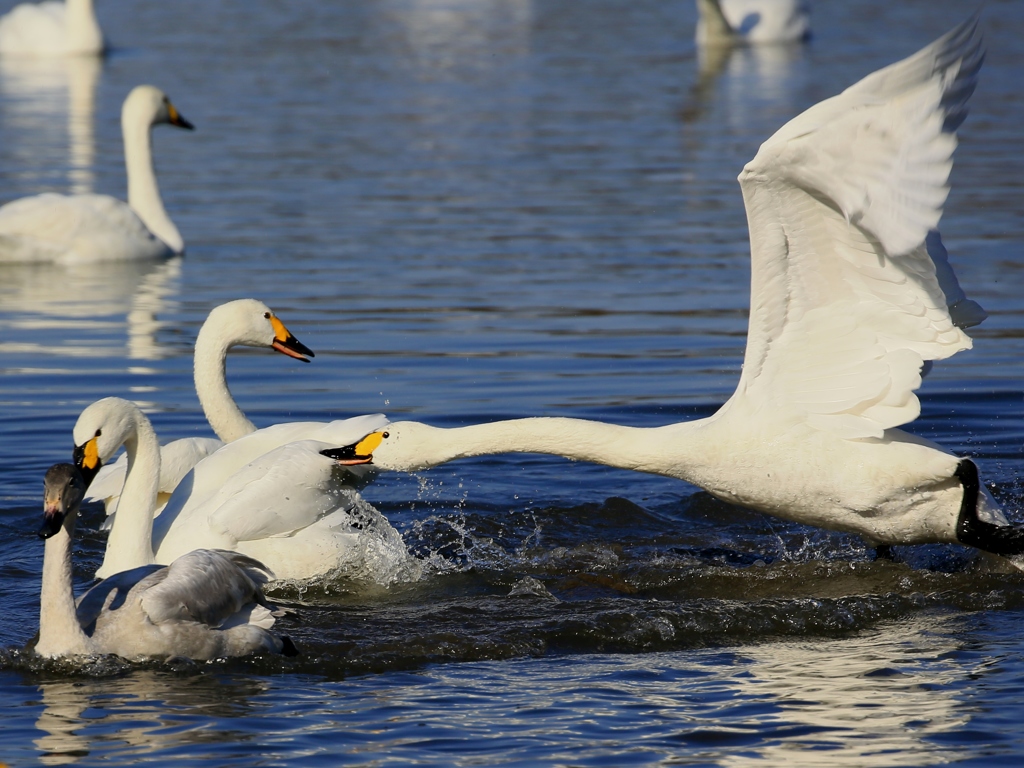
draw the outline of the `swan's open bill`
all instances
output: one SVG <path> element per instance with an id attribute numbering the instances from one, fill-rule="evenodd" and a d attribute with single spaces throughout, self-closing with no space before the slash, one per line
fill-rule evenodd
<path id="1" fill-rule="evenodd" d="M 114 654 L 128 658 L 163 658 L 182 656 L 200 660 L 265 652 L 293 655 L 297 652 L 291 641 L 269 632 L 280 612 L 266 602 L 261 589 L 270 574 L 261 563 L 239 554 L 212 550 L 196 550 L 166 566 L 146 566 L 118 574 L 95 585 L 76 604 L 73 593 L 71 562 L 71 541 L 85 482 L 72 464 L 56 464 L 48 470 L 44 482 L 44 524 L 39 533 L 45 541 L 39 636 L 34 651 L 49 658 L 73 655 Z"/>
<path id="2" fill-rule="evenodd" d="M 711 417 L 647 430 L 576 419 L 524 419 L 443 430 L 414 422 L 391 423 L 372 452 L 372 464 L 382 469 L 414 471 L 462 457 L 513 451 L 547 453 L 679 478 L 700 486 L 721 499 L 803 524 L 858 534 L 875 546 L 936 542 L 963 543 L 1003 555 L 1024 554 L 1024 530 L 1010 526 L 977 477 L 977 468 L 930 441 L 897 428 L 917 418 L 921 408 L 915 393 L 926 365 L 972 347 L 965 329 L 982 321 L 986 313 L 964 294 L 950 265 L 937 228 L 946 200 L 956 136 L 984 58 L 976 19 L 971 19 L 909 58 L 871 74 L 842 93 L 808 109 L 769 138 L 739 176 L 749 225 L 752 263 L 750 320 L 742 372 L 735 394 Z M 367 441 L 355 441 L 348 456 L 362 456 Z"/>

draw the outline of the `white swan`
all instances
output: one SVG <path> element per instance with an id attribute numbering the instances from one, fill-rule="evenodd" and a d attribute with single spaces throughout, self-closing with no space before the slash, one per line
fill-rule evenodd
<path id="1" fill-rule="evenodd" d="M 226 380 L 226 359 L 228 351 L 236 345 L 273 349 L 283 354 L 306 362 L 315 354 L 294 337 L 272 310 L 263 303 L 254 299 L 240 299 L 220 305 L 211 311 L 197 335 L 194 356 L 194 380 L 198 398 L 209 423 L 219 439 L 195 437 L 176 440 L 162 446 L 159 492 L 156 514 L 160 513 L 177 484 L 197 463 L 227 443 L 256 431 L 256 427 L 243 413 L 231 395 Z M 103 467 L 89 486 L 87 500 L 103 500 L 109 514 L 114 514 L 127 471 L 127 456 L 123 455 L 113 464 Z"/>
<path id="2" fill-rule="evenodd" d="M 59 56 L 98 55 L 103 53 L 105 46 L 103 36 L 95 14 L 93 0 L 67 0 L 63 2 L 48 1 L 37 4 L 26 3 L 17 6 L 0 18 L 0 56 Z"/>
<path id="3" fill-rule="evenodd" d="M 807 38 L 810 33 L 809 9 L 807 0 L 696 0 L 698 15 L 696 37 L 697 43 L 706 44 L 741 42 L 755 44 L 796 42 Z"/>
<path id="4" fill-rule="evenodd" d="M 379 527 L 362 533 L 357 526 L 363 522 L 348 514 L 351 506 L 359 501 L 351 486 L 352 474 L 343 468 L 344 456 L 337 461 L 320 452 L 338 449 L 387 424 L 383 415 L 365 416 L 327 423 L 286 423 L 263 429 L 227 445 L 198 464 L 181 482 L 154 526 L 153 513 L 158 484 L 160 448 L 151 424 L 135 405 L 119 398 L 106 398 L 86 407 L 74 427 L 75 461 L 87 480 L 123 444 L 127 450 L 129 469 L 101 568 L 96 573 L 100 577 L 151 563 L 167 563 L 200 546 L 227 549 L 255 557 L 259 551 L 263 561 L 280 579 L 304 579 L 326 573 L 346 563 L 367 536 L 376 533 L 385 546 L 400 546 L 398 535 L 382 518 L 369 521 Z"/>
<path id="5" fill-rule="evenodd" d="M 164 209 L 157 184 L 152 160 L 150 128 L 156 124 L 169 124 L 188 129 L 194 127 L 179 114 L 165 94 L 155 87 L 143 85 L 133 89 L 123 104 L 121 120 L 128 182 L 128 202 L 98 194 L 64 195 L 49 193 L 19 199 L 0 207 L 0 262 L 38 261 L 72 263 L 161 258 L 184 252 L 184 240 Z"/>
<path id="6" fill-rule="evenodd" d="M 979 482 L 976 467 L 927 440 L 895 428 L 919 416 L 918 388 L 926 361 L 944 359 L 972 345 L 962 328 L 982 321 L 985 313 L 960 290 L 935 230 L 946 198 L 955 136 L 983 58 L 975 22 L 971 20 L 908 59 L 881 70 L 794 118 L 765 143 L 739 176 L 748 218 L 752 256 L 751 308 L 746 352 L 738 389 L 711 418 L 647 429 L 562 418 L 523 419 L 455 429 L 438 429 L 411 422 L 393 424 L 349 450 L 348 458 L 368 460 L 383 469 L 418 470 L 460 457 L 511 451 L 547 453 L 684 479 L 725 500 L 800 523 L 859 534 L 874 545 L 959 542 L 1009 556 L 1024 551 L 1024 530 L 1009 526 Z"/>
<path id="7" fill-rule="evenodd" d="M 74 655 L 116 654 L 125 658 L 185 656 L 200 660 L 262 652 L 295 654 L 291 641 L 269 632 L 275 621 L 274 608 L 266 603 L 261 588 L 268 578 L 267 568 L 253 559 L 233 553 L 210 550 L 194 550 L 166 567 L 144 567 L 118 574 L 92 587 L 76 604 L 73 592 L 71 542 L 85 483 L 74 465 L 58 464 L 50 468 L 44 480 L 44 523 L 38 534 L 45 540 L 39 635 L 34 652 L 50 658 Z"/>

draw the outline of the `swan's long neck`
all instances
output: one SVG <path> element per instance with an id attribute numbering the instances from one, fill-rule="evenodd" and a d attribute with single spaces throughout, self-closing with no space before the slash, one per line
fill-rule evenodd
<path id="1" fill-rule="evenodd" d="M 128 184 L 128 204 L 140 218 L 149 230 L 176 253 L 182 253 L 184 246 L 181 235 L 166 213 L 158 187 L 152 159 L 150 127 L 149 119 L 143 119 L 141 114 L 126 109 L 122 114 L 122 128 Z"/>
<path id="2" fill-rule="evenodd" d="M 231 395 L 226 380 L 226 357 L 232 341 L 219 332 L 216 324 L 206 323 L 201 329 L 196 341 L 194 357 L 194 381 L 197 394 L 207 419 L 217 436 L 225 442 L 231 442 L 255 431 L 256 427 L 243 413 Z"/>
<path id="3" fill-rule="evenodd" d="M 708 420 L 698 420 L 656 428 L 635 428 L 578 419 L 556 417 L 517 419 L 443 430 L 416 423 L 415 434 L 407 434 L 403 422 L 392 425 L 390 440 L 395 440 L 393 452 L 386 444 L 374 452 L 375 462 L 386 469 L 416 470 L 433 466 L 458 458 L 510 452 L 543 453 L 633 470 L 666 475 L 695 482 L 702 476 L 702 467 L 709 462 L 702 455 L 702 446 L 697 434 Z"/>
<path id="4" fill-rule="evenodd" d="M 71 519 L 54 535 L 45 541 L 41 595 L 39 636 L 35 651 L 43 656 L 50 657 L 88 653 L 89 641 L 77 619 L 72 576 L 72 549 L 71 542 L 74 523 Z"/>
<path id="5" fill-rule="evenodd" d="M 93 0 L 67 0 L 65 6 L 65 20 L 67 40 L 66 46 L 68 54 L 97 54 L 102 52 L 104 47 L 102 33 L 95 14 Z"/>
<path id="6" fill-rule="evenodd" d="M 104 577 L 116 572 L 154 563 L 152 543 L 153 514 L 159 486 L 160 464 L 160 446 L 154 430 L 145 418 L 135 421 L 134 429 L 124 442 L 127 456 L 127 474 L 118 505 L 118 509 L 109 535 L 103 567 L 96 573 Z M 108 563 L 116 563 L 116 571 L 109 568 Z"/>

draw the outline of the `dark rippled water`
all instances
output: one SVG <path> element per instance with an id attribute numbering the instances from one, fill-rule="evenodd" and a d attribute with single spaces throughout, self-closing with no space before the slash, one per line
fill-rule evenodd
<path id="1" fill-rule="evenodd" d="M 6 606 L 0 626 L 0 760 L 8 764 L 425 765 L 1017 765 L 1022 760 L 1024 579 L 955 547 L 898 548 L 896 562 L 875 562 L 859 539 L 793 525 L 725 505 L 679 482 L 533 455 L 464 461 L 415 476 L 381 475 L 363 494 L 400 532 L 416 567 L 278 589 L 302 616 L 288 631 L 305 652 L 299 659 L 133 665 L 116 660 L 39 664 L 19 651 L 36 629 L 41 547 L 36 537 L 42 471 L 70 454 L 71 428 L 82 407 L 104 395 L 128 396 L 147 408 L 162 438 L 209 434 L 191 384 L 191 342 L 210 307 L 248 295 L 269 303 L 318 355 L 309 367 L 256 350 L 233 353 L 228 370 L 235 396 L 258 425 L 383 411 L 444 426 L 525 415 L 569 415 L 648 427 L 712 413 L 734 388 L 743 351 L 749 273 L 745 221 L 735 176 L 769 135 L 796 113 L 937 37 L 973 10 L 961 2 L 817 2 L 812 44 L 703 57 L 694 49 L 692 1 L 391 0 L 351 3 L 177 0 L 171 4 L 99 0 L 99 15 L 116 49 L 100 67 L 0 67 L 0 202 L 44 190 L 124 193 L 118 109 L 130 87 L 145 81 L 162 86 L 199 130 L 154 134 L 162 195 L 187 242 L 187 257 L 166 263 L 78 268 L 0 267 L 0 582 Z M 1024 6 L 992 0 L 983 13 L 989 56 L 962 136 L 943 233 L 967 291 L 991 312 L 971 351 L 935 367 L 922 392 L 924 412 L 914 429 L 976 458 L 1010 514 L 1021 520 L 1024 356 L 1021 146 Z M 76 555 L 81 588 L 101 559 L 100 510 L 90 508 Z"/>

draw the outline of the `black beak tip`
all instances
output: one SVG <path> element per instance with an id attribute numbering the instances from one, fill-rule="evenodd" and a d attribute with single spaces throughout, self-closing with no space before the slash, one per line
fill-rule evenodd
<path id="1" fill-rule="evenodd" d="M 45 540 L 50 538 L 58 532 L 63 524 L 64 517 L 62 514 L 46 515 L 42 526 L 36 531 L 39 538 Z"/>
<path id="2" fill-rule="evenodd" d="M 368 465 L 372 463 L 372 455 L 368 456 L 359 455 L 355 451 L 355 445 L 352 445 L 339 448 L 320 450 L 320 454 L 335 461 L 344 466 Z"/>

